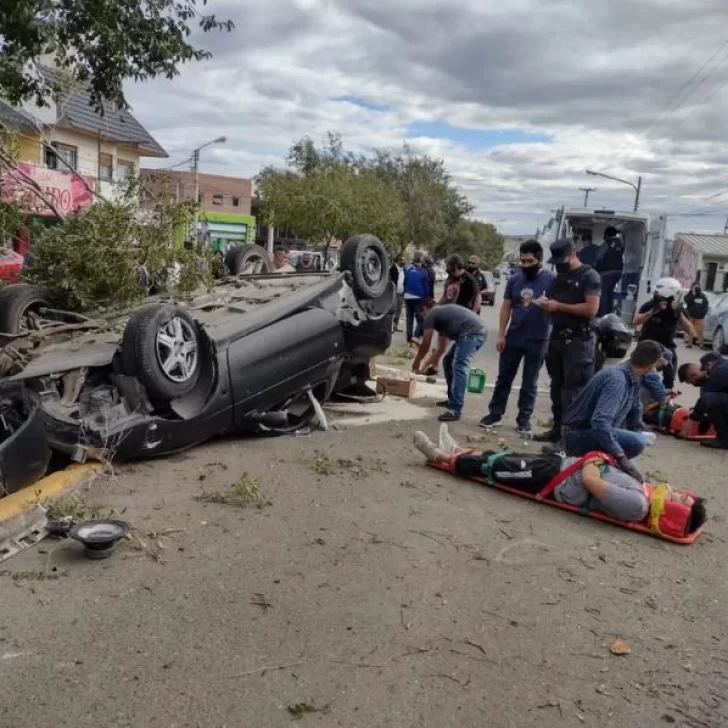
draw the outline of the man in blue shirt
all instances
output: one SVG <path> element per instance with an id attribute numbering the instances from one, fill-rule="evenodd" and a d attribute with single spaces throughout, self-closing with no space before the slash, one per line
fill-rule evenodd
<path id="1" fill-rule="evenodd" d="M 546 294 L 555 278 L 554 272 L 543 270 L 543 247 L 535 240 L 528 240 L 520 246 L 520 271 L 508 278 L 500 311 L 497 348 L 500 353 L 498 377 L 489 407 L 489 413 L 480 422 L 481 427 L 491 427 L 499 425 L 505 413 L 512 385 L 522 360 L 523 364 L 522 384 L 518 402 L 517 431 L 524 436 L 531 437 L 531 417 L 536 403 L 538 376 L 543 363 L 551 326 L 549 315 L 533 302 Z"/>
<path id="2" fill-rule="evenodd" d="M 404 273 L 404 301 L 406 309 L 406 339 L 409 344 L 414 337 L 418 338 L 422 336 L 422 325 L 423 319 L 422 306 L 429 297 L 430 285 L 428 272 L 422 268 L 423 256 L 422 252 L 416 252 L 413 257 L 412 264 L 406 267 Z"/>
<path id="3" fill-rule="evenodd" d="M 567 455 L 579 456 L 595 451 L 605 452 L 616 459 L 621 469 L 641 481 L 641 476 L 630 460 L 644 451 L 645 443 L 642 420 L 641 383 L 643 376 L 654 370 L 663 357 L 663 349 L 657 342 L 646 340 L 638 343 L 631 355 L 628 362 L 604 369 L 594 376 L 575 398 L 565 414 L 564 421 L 565 432 L 564 438 Z"/>

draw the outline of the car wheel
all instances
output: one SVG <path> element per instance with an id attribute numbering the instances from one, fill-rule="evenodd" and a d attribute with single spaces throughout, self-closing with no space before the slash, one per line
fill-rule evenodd
<path id="1" fill-rule="evenodd" d="M 136 377 L 153 399 L 170 401 L 189 393 L 198 382 L 201 372 L 201 344 L 199 330 L 193 318 L 184 310 L 172 305 L 151 305 L 135 311 L 128 322 L 123 335 L 121 357 L 124 374 Z"/>
<path id="2" fill-rule="evenodd" d="M 232 275 L 250 275 L 270 273 L 274 270 L 273 262 L 267 250 L 261 246 L 253 244 L 246 244 L 239 246 L 231 246 L 225 254 L 224 262 L 227 269 Z"/>
<path id="3" fill-rule="evenodd" d="M 352 287 L 356 296 L 365 299 L 377 299 L 385 293 L 390 282 L 389 273 L 390 262 L 386 251 L 376 236 L 368 234 L 352 236 L 344 244 L 340 252 L 340 270 L 349 272 L 352 277 Z"/>
<path id="4" fill-rule="evenodd" d="M 15 335 L 25 333 L 31 329 L 29 314 L 36 312 L 43 307 L 50 307 L 51 294 L 46 288 L 23 283 L 10 285 L 0 290 L 0 332 Z"/>
<path id="5" fill-rule="evenodd" d="M 725 336 L 724 331 L 722 327 L 718 327 L 715 331 L 713 336 L 712 347 L 714 351 L 720 353 L 723 348 L 725 344 Z"/>

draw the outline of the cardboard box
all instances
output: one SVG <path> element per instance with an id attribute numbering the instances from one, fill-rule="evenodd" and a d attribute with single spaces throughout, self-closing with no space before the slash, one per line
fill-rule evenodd
<path id="1" fill-rule="evenodd" d="M 417 382 L 413 379 L 407 379 L 379 376 L 376 380 L 377 384 L 376 389 L 377 393 L 385 393 L 392 396 L 407 398 L 414 396 Z"/>

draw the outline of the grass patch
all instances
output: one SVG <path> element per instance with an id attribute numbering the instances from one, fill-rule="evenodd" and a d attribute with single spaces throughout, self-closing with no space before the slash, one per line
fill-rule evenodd
<path id="1" fill-rule="evenodd" d="M 78 496 L 68 495 L 52 500 L 48 499 L 42 500 L 38 499 L 38 503 L 46 510 L 46 515 L 49 520 L 57 520 L 70 517 L 75 522 L 80 522 L 92 520 L 107 519 L 112 517 L 116 514 L 114 509 L 106 506 L 97 506 L 86 504 Z"/>
<path id="2" fill-rule="evenodd" d="M 225 490 L 211 491 L 204 491 L 194 499 L 200 502 L 227 505 L 241 507 L 254 507 L 261 508 L 272 505 L 272 501 L 262 495 L 258 479 L 246 472 Z"/>
<path id="3" fill-rule="evenodd" d="M 415 350 L 410 347 L 400 347 L 402 348 L 391 349 L 387 350 L 385 356 L 397 359 L 412 360 L 415 358 Z"/>
<path id="4" fill-rule="evenodd" d="M 331 707 L 328 703 L 322 706 L 318 706 L 314 703 L 305 702 L 301 702 L 293 705 L 289 705 L 287 709 L 289 713 L 295 720 L 299 720 L 308 714 L 317 713 L 321 713 L 325 714 L 330 712 Z"/>
<path id="5" fill-rule="evenodd" d="M 361 456 L 357 456 L 354 460 L 342 458 L 332 458 L 327 454 L 317 450 L 310 464 L 310 469 L 315 473 L 322 476 L 349 474 L 356 478 L 364 478 L 373 473 L 387 474 L 386 461 L 379 458 L 368 461 Z"/>

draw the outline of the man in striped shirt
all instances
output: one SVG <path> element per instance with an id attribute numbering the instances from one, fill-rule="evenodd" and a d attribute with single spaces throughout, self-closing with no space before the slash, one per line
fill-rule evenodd
<path id="1" fill-rule="evenodd" d="M 630 460 L 641 453 L 646 445 L 643 435 L 641 389 L 642 377 L 655 369 L 663 357 L 663 348 L 656 342 L 647 340 L 639 342 L 627 362 L 604 369 L 594 376 L 573 401 L 564 418 L 566 451 L 568 455 L 580 456 L 592 451 L 601 451 L 613 456 L 623 471 L 642 482 L 642 477 Z"/>

